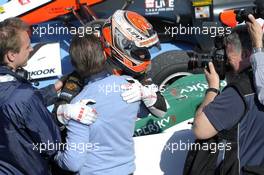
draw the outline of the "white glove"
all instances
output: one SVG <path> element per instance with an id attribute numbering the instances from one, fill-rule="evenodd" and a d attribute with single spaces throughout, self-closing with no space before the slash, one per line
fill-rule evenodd
<path id="1" fill-rule="evenodd" d="M 58 107 L 57 112 L 57 117 L 60 123 L 67 125 L 69 120 L 71 119 L 87 125 L 94 123 L 97 118 L 97 114 L 96 110 L 86 105 L 89 103 L 95 103 L 95 101 L 90 99 L 85 99 L 73 104 L 63 104 Z"/>
<path id="2" fill-rule="evenodd" d="M 157 100 L 157 96 L 156 92 L 158 91 L 158 87 L 156 85 L 152 84 L 147 86 L 143 86 L 138 80 L 131 78 L 127 78 L 127 80 L 131 83 L 128 83 L 121 85 L 121 89 L 124 90 L 125 90 L 121 95 L 124 101 L 128 102 L 126 103 L 131 103 L 142 100 L 146 106 L 146 107 L 150 107 L 154 105 L 155 104 Z"/>

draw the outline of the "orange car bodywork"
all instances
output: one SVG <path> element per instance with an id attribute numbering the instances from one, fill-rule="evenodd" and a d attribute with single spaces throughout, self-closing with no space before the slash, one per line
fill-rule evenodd
<path id="1" fill-rule="evenodd" d="M 25 22 L 31 25 L 39 23 L 44 22 L 57 17 L 71 12 L 71 9 L 78 10 L 80 7 L 77 1 L 78 0 L 53 0 L 53 1 L 47 4 L 40 7 L 20 16 L 21 19 Z M 86 4 L 90 6 L 103 1 L 104 0 L 80 0 L 80 4 Z"/>
<path id="2" fill-rule="evenodd" d="M 224 24 L 228 26 L 233 28 L 236 27 L 237 23 L 236 19 L 236 15 L 235 10 L 228 10 L 224 11 L 220 13 L 220 21 Z"/>

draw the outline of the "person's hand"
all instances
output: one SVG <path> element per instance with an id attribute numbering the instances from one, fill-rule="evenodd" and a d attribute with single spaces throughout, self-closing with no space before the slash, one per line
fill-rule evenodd
<path id="1" fill-rule="evenodd" d="M 56 81 L 54 85 L 55 86 L 55 90 L 58 92 L 61 91 L 62 88 L 64 84 L 64 82 L 59 79 L 59 80 Z"/>
<path id="2" fill-rule="evenodd" d="M 72 119 L 72 120 L 79 121 L 79 122 L 84 124 L 89 125 L 95 122 L 97 118 L 97 114 L 96 110 L 86 105 L 92 102 L 94 105 L 95 101 L 90 99 L 84 99 L 86 100 L 82 100 L 74 104 L 63 104 L 58 107 L 57 112 L 57 117 L 60 123 L 61 123 L 65 125 L 69 123 L 67 122 Z"/>
<path id="3" fill-rule="evenodd" d="M 70 73 L 62 76 L 61 78 L 60 76 L 60 79 L 56 81 L 54 85 L 57 92 L 61 91 L 64 85 L 67 85 L 67 83 L 74 83 L 68 87 L 73 87 L 71 88 L 76 89 L 76 87 L 82 87 L 83 85 L 83 80 L 79 74 L 75 71 L 74 71 Z M 74 84 L 76 85 L 73 85 Z"/>
<path id="4" fill-rule="evenodd" d="M 248 16 L 249 22 L 246 22 L 246 23 L 248 27 L 248 31 L 250 35 L 252 42 L 252 46 L 258 48 L 262 48 L 263 46 L 262 42 L 263 32 L 262 26 L 258 23 L 252 14 L 249 14 Z"/>
<path id="5" fill-rule="evenodd" d="M 157 96 L 156 92 L 158 91 L 158 87 L 157 86 L 153 84 L 148 86 L 143 86 L 138 80 L 131 78 L 127 78 L 127 79 L 129 83 L 123 84 L 121 87 L 122 91 L 123 89 L 124 91 L 121 95 L 124 101 L 128 102 L 126 103 L 131 103 L 142 100 L 146 106 L 146 107 L 150 107 L 154 105 L 155 104 L 157 100 Z"/>
<path id="6" fill-rule="evenodd" d="M 208 72 L 205 68 L 204 71 L 208 84 L 209 88 L 214 88 L 219 90 L 219 83 L 220 81 L 219 76 L 216 71 L 212 62 L 209 62 L 208 67 L 209 65 L 209 70 Z"/>
<path id="7" fill-rule="evenodd" d="M 54 83 L 55 89 L 57 92 L 57 93 L 61 91 L 68 77 L 68 75 L 64 75 L 61 77 Z"/>

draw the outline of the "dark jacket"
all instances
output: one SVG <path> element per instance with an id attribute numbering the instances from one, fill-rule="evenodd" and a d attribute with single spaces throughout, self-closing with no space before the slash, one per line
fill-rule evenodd
<path id="1" fill-rule="evenodd" d="M 31 175 L 45 175 L 50 174 L 49 171 L 48 162 L 56 152 L 56 146 L 55 143 L 60 143 L 60 134 L 57 126 L 52 117 L 51 113 L 47 110 L 46 106 L 48 103 L 44 96 L 46 90 L 42 91 L 37 90 L 26 80 L 20 77 L 15 73 L 5 67 L 0 67 L 0 75 L 10 74 L 17 79 L 15 81 L 1 82 L 0 85 L 0 149 L 0 174 Z M 40 145 L 42 145 L 42 149 L 40 149 Z"/>
<path id="2" fill-rule="evenodd" d="M 260 104 L 255 93 L 253 82 L 252 73 L 250 69 L 233 76 L 229 81 L 227 86 L 223 91 L 232 88 L 238 93 L 245 106 L 238 106 L 245 110 L 243 112 L 239 120 L 229 129 L 220 130 L 217 135 L 206 140 L 196 140 L 196 142 L 190 150 L 185 162 L 184 175 L 197 175 L 195 174 L 204 175 L 264 175 L 264 141 L 263 137 L 264 129 L 263 125 L 264 121 L 264 111 L 263 105 Z M 212 145 L 207 149 L 196 149 L 200 145 Z M 233 116 L 229 116 L 234 122 L 235 120 Z M 219 146 L 211 147 L 213 144 Z M 232 107 L 228 110 L 234 110 Z M 223 111 L 224 114 L 227 111 Z M 219 116 L 215 117 L 219 119 Z"/>

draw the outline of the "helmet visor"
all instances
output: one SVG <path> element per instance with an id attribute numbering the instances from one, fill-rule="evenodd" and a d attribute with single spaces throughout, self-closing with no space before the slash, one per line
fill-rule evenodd
<path id="1" fill-rule="evenodd" d="M 136 60 L 141 61 L 147 61 L 151 60 L 151 54 L 157 53 L 157 52 L 161 50 L 159 42 L 154 45 L 151 47 L 140 47 L 136 46 L 134 42 L 130 40 L 128 40 L 117 28 L 115 31 L 114 40 L 115 46 L 122 52 L 128 56 L 131 57 Z"/>
<path id="2" fill-rule="evenodd" d="M 143 47 L 141 48 L 134 46 L 132 48 L 130 54 L 134 59 L 141 61 L 149 61 L 151 58 L 151 54 L 153 54 L 159 52 L 160 50 L 159 44 L 157 44 L 155 45 L 150 48 Z"/>

